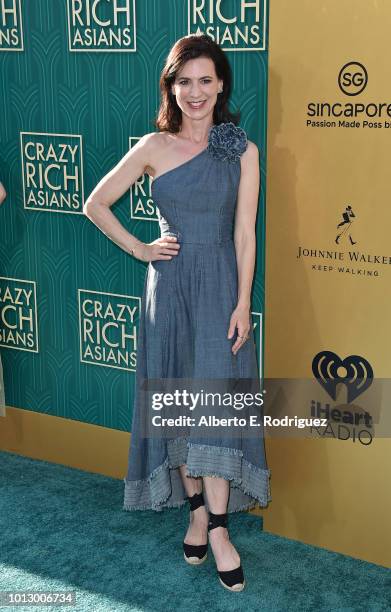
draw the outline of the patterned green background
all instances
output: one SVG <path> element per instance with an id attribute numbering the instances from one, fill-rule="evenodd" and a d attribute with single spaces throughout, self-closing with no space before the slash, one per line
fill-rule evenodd
<path id="1" fill-rule="evenodd" d="M 81 359 L 80 347 L 78 291 L 97 292 L 125 296 L 124 301 L 134 304 L 142 293 L 146 264 L 133 259 L 113 243 L 79 212 L 59 213 L 25 207 L 23 190 L 22 133 L 81 135 L 84 190 L 85 199 L 96 184 L 123 157 L 134 138 L 154 130 L 153 121 L 159 102 L 158 79 L 169 49 L 176 39 L 188 33 L 188 0 L 135 0 L 136 52 L 69 51 L 67 0 L 21 1 L 23 51 L 10 50 L 1 13 L 0 89 L 1 119 L 0 177 L 8 192 L 7 200 L 0 209 L 0 287 L 2 296 L 6 286 L 22 286 L 11 279 L 20 279 L 24 288 L 36 288 L 36 325 L 33 345 L 29 351 L 17 348 L 2 335 L 0 341 L 7 405 L 122 430 L 130 430 L 135 374 L 125 367 L 98 366 Z M 250 50 L 240 41 L 240 51 L 226 50 L 235 76 L 231 108 L 242 111 L 241 125 L 261 149 L 261 190 L 257 229 L 258 247 L 252 306 L 254 313 L 264 312 L 264 243 L 267 95 L 267 50 Z M 111 209 L 128 230 L 147 242 L 159 237 L 158 223 L 131 217 L 130 193 L 126 193 Z M 226 16 L 240 15 L 240 0 L 227 0 L 223 3 Z M 247 26 L 253 25 L 255 13 L 248 13 Z M 266 3 L 259 1 L 262 24 Z M 259 327 L 260 316 L 254 315 L 254 323 Z M 0 332 L 4 335 L 4 325 L 0 317 Z M 5 302 L 0 302 L 0 313 L 4 310 Z"/>

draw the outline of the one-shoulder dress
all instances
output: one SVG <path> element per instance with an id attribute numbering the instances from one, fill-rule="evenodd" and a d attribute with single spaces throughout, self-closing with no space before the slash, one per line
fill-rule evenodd
<path id="1" fill-rule="evenodd" d="M 124 511 L 179 507 L 187 501 L 178 466 L 186 464 L 188 476 L 215 476 L 227 479 L 230 485 L 227 513 L 267 506 L 270 500 L 270 471 L 267 465 L 264 442 L 263 423 L 255 436 L 243 437 L 236 435 L 202 439 L 197 431 L 171 438 L 144 435 L 143 422 L 142 386 L 145 380 L 182 379 L 259 379 L 253 328 L 248 339 L 234 356 L 231 349 L 238 333 L 228 340 L 228 332 L 231 315 L 237 304 L 238 278 L 236 254 L 233 237 L 234 219 L 241 173 L 241 157 L 248 145 L 246 131 L 230 122 L 213 125 L 209 130 L 207 147 L 189 160 L 157 177 L 152 184 L 152 194 L 156 207 L 161 236 L 176 235 L 180 245 L 179 253 L 170 259 L 148 262 L 138 325 L 138 345 L 133 414 L 127 473 L 124 479 Z M 204 502 L 208 510 L 207 496 Z"/>

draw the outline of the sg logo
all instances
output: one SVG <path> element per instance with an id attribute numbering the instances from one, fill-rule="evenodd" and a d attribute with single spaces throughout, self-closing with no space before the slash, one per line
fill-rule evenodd
<path id="1" fill-rule="evenodd" d="M 338 78 L 338 83 L 340 88 L 343 93 L 349 96 L 356 96 L 363 92 L 368 82 L 368 74 L 366 69 L 360 62 L 350 62 L 345 64 L 340 71 Z"/>

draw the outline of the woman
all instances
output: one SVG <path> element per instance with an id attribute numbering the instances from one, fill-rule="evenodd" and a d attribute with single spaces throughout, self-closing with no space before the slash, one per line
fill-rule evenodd
<path id="1" fill-rule="evenodd" d="M 270 501 L 269 476 L 265 458 L 263 432 L 249 440 L 236 435 L 229 442 L 217 438 L 207 443 L 195 433 L 170 439 L 149 438 L 142 435 L 141 382 L 146 379 L 205 378 L 259 378 L 250 314 L 250 298 L 256 250 L 255 225 L 259 188 L 258 148 L 236 124 L 237 118 L 227 109 L 232 86 L 230 66 L 222 49 L 207 35 L 190 35 L 177 41 L 170 52 L 160 78 L 162 99 L 156 124 L 160 132 L 146 134 L 101 181 L 90 195 L 85 206 L 86 215 L 114 242 L 137 259 L 148 263 L 139 322 L 136 388 L 128 471 L 125 481 L 124 510 L 135 510 L 180 507 L 188 498 L 190 506 L 190 524 L 183 543 L 184 557 L 189 564 L 199 564 L 206 559 L 209 536 L 221 584 L 231 591 L 242 591 L 245 582 L 239 554 L 228 538 L 227 513 L 265 505 Z M 162 236 L 148 245 L 127 232 L 108 209 L 145 172 L 153 177 L 152 190 Z"/>

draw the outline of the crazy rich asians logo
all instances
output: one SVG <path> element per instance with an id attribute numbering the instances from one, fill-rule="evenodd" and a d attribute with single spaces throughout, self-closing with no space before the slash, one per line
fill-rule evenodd
<path id="1" fill-rule="evenodd" d="M 261 51 L 266 49 L 266 10 L 267 4 L 266 0 L 188 0 L 188 34 L 195 34 L 205 33 L 211 36 L 225 51 Z"/>
<path id="2" fill-rule="evenodd" d="M 84 197 L 82 151 L 82 137 L 78 135 L 21 132 L 21 154 L 23 178 L 24 207 L 28 209 L 53 212 L 74 213 L 82 214 Z"/>
<path id="3" fill-rule="evenodd" d="M 324 101 L 325 95 L 322 95 L 323 101 L 312 101 L 308 102 L 306 113 L 307 117 L 306 122 L 307 127 L 322 128 L 380 129 L 391 129 L 391 101 L 369 101 L 363 102 L 358 98 L 367 87 L 369 81 L 367 69 L 361 62 L 351 61 L 341 67 L 336 80 L 336 84 L 342 96 L 347 96 L 350 100 L 336 101 Z"/>
<path id="4" fill-rule="evenodd" d="M 158 221 L 157 209 L 153 201 L 152 194 L 152 178 L 146 173 L 137 179 L 130 189 L 130 217 L 133 219 L 151 221 Z M 139 137 L 129 137 L 129 148 L 136 145 L 139 140 Z"/>
<path id="5" fill-rule="evenodd" d="M 108 293 L 79 289 L 78 293 L 79 301 L 80 360 L 84 363 L 109 367 L 131 371 L 136 371 L 137 343 L 137 327 L 140 310 L 140 297 Z"/>
<path id="6" fill-rule="evenodd" d="M 331 248 L 319 248 L 299 246 L 298 248 L 297 259 L 308 260 L 311 262 L 311 270 L 318 272 L 335 272 L 360 277 L 369 277 L 378 278 L 383 270 L 391 265 L 391 256 L 372 253 L 366 253 L 360 250 L 357 246 L 359 242 L 356 233 L 356 224 L 358 220 L 356 209 L 350 204 L 346 204 L 344 208 L 341 208 L 340 216 L 335 226 L 333 241 L 339 247 L 349 247 L 347 251 Z"/>
<path id="7" fill-rule="evenodd" d="M 83 51 L 132 52 L 136 51 L 136 17 L 135 0 L 67 0 L 69 47 L 69 51 Z"/>
<path id="8" fill-rule="evenodd" d="M 34 281 L 3 277 L 0 277 L 0 346 L 20 350 L 31 352 L 38 352 L 37 298 L 36 293 L 36 285 Z"/>
<path id="9" fill-rule="evenodd" d="M 21 7 L 21 0 L 0 0 L 0 51 L 23 51 L 23 33 Z"/>
<path id="10" fill-rule="evenodd" d="M 325 427 L 311 427 L 311 432 L 320 437 L 331 437 L 343 440 L 349 440 L 366 445 L 371 444 L 373 437 L 373 418 L 368 411 L 353 403 L 357 398 L 363 396 L 372 385 L 374 376 L 372 366 L 364 357 L 357 355 L 351 355 L 342 360 L 338 355 L 331 351 L 324 350 L 318 353 L 314 358 L 312 364 L 312 371 L 315 378 L 332 401 L 311 400 L 310 414 L 312 418 L 326 418 L 328 422 Z M 345 392 L 347 397 L 347 403 L 336 404 L 339 386 L 343 387 L 340 392 Z"/>

